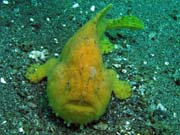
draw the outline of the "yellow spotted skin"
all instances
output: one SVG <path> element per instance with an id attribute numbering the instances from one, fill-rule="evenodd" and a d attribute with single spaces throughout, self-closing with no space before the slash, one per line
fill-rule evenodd
<path id="1" fill-rule="evenodd" d="M 137 18 L 133 16 L 127 16 L 115 19 L 107 19 L 103 17 L 112 6 L 112 4 L 110 4 L 100 11 L 93 19 L 88 22 L 72 37 L 69 40 L 66 44 L 59 58 L 57 59 L 53 58 L 48 60 L 45 64 L 41 65 L 35 64 L 32 65 L 28 68 L 25 76 L 32 82 L 37 82 L 41 80 L 45 77 L 47 77 L 47 92 L 49 103 L 54 113 L 68 122 L 77 124 L 84 125 L 94 120 L 98 120 L 103 114 L 109 102 L 113 90 L 116 97 L 122 99 L 128 98 L 131 94 L 131 90 L 130 86 L 127 82 L 118 80 L 116 76 L 116 72 L 110 69 L 106 69 L 103 63 L 102 56 L 103 53 L 107 53 L 113 51 L 113 45 L 107 38 L 104 34 L 105 30 L 112 29 L 122 28 L 139 29 L 143 29 L 143 23 Z"/>

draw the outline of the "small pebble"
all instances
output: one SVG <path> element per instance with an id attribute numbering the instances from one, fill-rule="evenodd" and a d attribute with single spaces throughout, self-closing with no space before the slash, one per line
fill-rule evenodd
<path id="1" fill-rule="evenodd" d="M 57 57 L 60 55 L 58 53 L 54 53 L 54 56 Z"/>
<path id="2" fill-rule="evenodd" d="M 143 64 L 146 65 L 147 63 L 147 61 L 144 61 Z"/>
<path id="3" fill-rule="evenodd" d="M 153 80 L 155 80 L 156 82 L 157 79 L 154 75 Z"/>
<path id="4" fill-rule="evenodd" d="M 117 132 L 116 131 L 116 135 L 121 135 L 121 133 Z"/>
<path id="5" fill-rule="evenodd" d="M 7 123 L 6 119 L 5 121 L 4 121 L 0 124 L 3 125 Z"/>
<path id="6" fill-rule="evenodd" d="M 24 133 L 24 129 L 21 127 L 18 129 L 20 133 Z"/>
<path id="7" fill-rule="evenodd" d="M 127 73 L 127 70 L 126 69 L 122 69 L 122 73 Z"/>
<path id="8" fill-rule="evenodd" d="M 95 6 L 93 4 L 90 8 L 90 9 L 93 13 L 95 10 Z"/>
<path id="9" fill-rule="evenodd" d="M 66 27 L 66 24 L 62 24 L 63 27 Z"/>
<path id="10" fill-rule="evenodd" d="M 2 3 L 7 5 L 8 3 L 9 5 L 9 1 L 7 0 L 3 0 Z"/>
<path id="11" fill-rule="evenodd" d="M 126 121 L 126 125 L 129 125 L 131 123 L 128 121 Z"/>
<path id="12" fill-rule="evenodd" d="M 118 68 L 122 66 L 119 64 L 111 64 L 116 68 Z"/>
<path id="13" fill-rule="evenodd" d="M 1 77 L 0 80 L 1 83 L 6 84 L 6 83 L 5 79 Z"/>
<path id="14" fill-rule="evenodd" d="M 177 118 L 177 115 L 174 111 L 173 116 L 175 118 Z"/>
<path id="15" fill-rule="evenodd" d="M 163 63 L 167 66 L 169 65 L 169 62 L 167 62 Z"/>
<path id="16" fill-rule="evenodd" d="M 34 19 L 32 18 L 28 19 L 32 22 L 34 22 Z"/>
<path id="17" fill-rule="evenodd" d="M 76 3 L 72 6 L 73 9 L 74 7 L 74 9 L 79 7 L 79 5 L 80 4 Z"/>
<path id="18" fill-rule="evenodd" d="M 48 21 L 49 23 L 50 19 L 49 16 L 48 18 L 47 16 L 46 21 Z"/>
<path id="19" fill-rule="evenodd" d="M 167 109 L 160 103 L 159 102 L 156 108 L 161 110 L 162 111 L 167 111 Z"/>
<path id="20" fill-rule="evenodd" d="M 123 58 L 124 61 L 127 61 L 127 58 Z"/>
<path id="21" fill-rule="evenodd" d="M 101 130 L 107 130 L 108 126 L 108 124 L 101 122 L 100 122 L 92 127 L 96 128 L 94 129 Z"/>
<path id="22" fill-rule="evenodd" d="M 156 55 L 152 53 L 149 55 L 153 57 Z"/>
<path id="23" fill-rule="evenodd" d="M 57 45 L 59 42 L 57 38 L 53 38 L 53 39 Z"/>

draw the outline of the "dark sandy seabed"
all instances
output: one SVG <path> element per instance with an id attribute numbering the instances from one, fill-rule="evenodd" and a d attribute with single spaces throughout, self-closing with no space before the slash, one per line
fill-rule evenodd
<path id="1" fill-rule="evenodd" d="M 0 135 L 18 135 L 22 134 L 27 135 L 180 135 L 180 39 L 180 0 L 106 0 L 102 1 L 94 0 L 90 1 L 86 0 L 52 0 L 0 0 Z M 111 101 L 104 115 L 97 121 L 80 128 L 75 125 L 67 125 L 61 118 L 56 118 L 48 104 L 46 93 L 46 79 L 37 84 L 30 84 L 24 77 L 26 69 L 31 63 L 42 63 L 49 58 L 60 53 L 67 40 L 88 20 L 95 15 L 95 13 L 110 3 L 113 3 L 113 9 L 108 13 L 107 17 L 111 18 L 123 15 L 132 14 L 137 16 L 144 21 L 145 29 L 139 31 L 121 30 L 109 31 L 105 33 L 116 46 L 116 51 L 104 56 L 104 61 L 107 67 L 115 69 L 118 72 L 121 79 L 127 80 L 132 84 L 133 94 L 129 99 L 122 101 L 117 99 L 112 96 Z M 31 58 L 32 51 L 39 51 L 42 57 Z M 95 11 L 89 9 L 94 5 Z"/>

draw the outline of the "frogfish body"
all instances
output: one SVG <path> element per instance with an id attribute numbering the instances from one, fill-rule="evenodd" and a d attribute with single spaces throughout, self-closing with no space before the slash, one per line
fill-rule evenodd
<path id="1" fill-rule="evenodd" d="M 129 84 L 125 81 L 120 81 L 117 77 L 117 75 L 115 71 L 106 68 L 103 63 L 102 56 L 103 53 L 107 53 L 113 50 L 113 45 L 104 34 L 105 31 L 109 29 L 125 28 L 136 29 L 143 29 L 143 23 L 137 18 L 133 16 L 125 16 L 120 18 L 114 19 L 105 19 L 104 16 L 107 12 L 113 6 L 110 4 L 100 11 L 93 19 L 88 22 L 72 37 L 69 40 L 66 44 L 59 58 L 51 58 L 44 65 L 34 64 L 28 68 L 25 76 L 32 82 L 37 82 L 41 80 L 45 77 L 47 77 L 47 92 L 49 103 L 54 113 L 68 122 L 83 125 L 88 123 L 94 120 L 98 120 L 105 111 L 110 99 L 113 90 L 116 97 L 123 99 L 128 98 L 131 94 L 131 88 Z"/>

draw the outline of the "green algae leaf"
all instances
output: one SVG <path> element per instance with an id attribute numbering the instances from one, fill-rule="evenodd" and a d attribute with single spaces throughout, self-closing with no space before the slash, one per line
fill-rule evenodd
<path id="1" fill-rule="evenodd" d="M 102 36 L 104 37 L 100 40 L 100 47 L 103 54 L 106 54 L 112 52 L 114 49 L 114 44 L 110 42 L 108 38 L 106 36 Z"/>
<path id="2" fill-rule="evenodd" d="M 137 30 L 140 29 L 144 29 L 144 25 L 143 21 L 138 18 L 134 16 L 130 15 L 131 16 L 124 16 L 119 18 L 113 19 L 108 19 L 106 24 L 107 24 L 106 28 L 108 29 L 112 29 L 125 28 Z"/>

